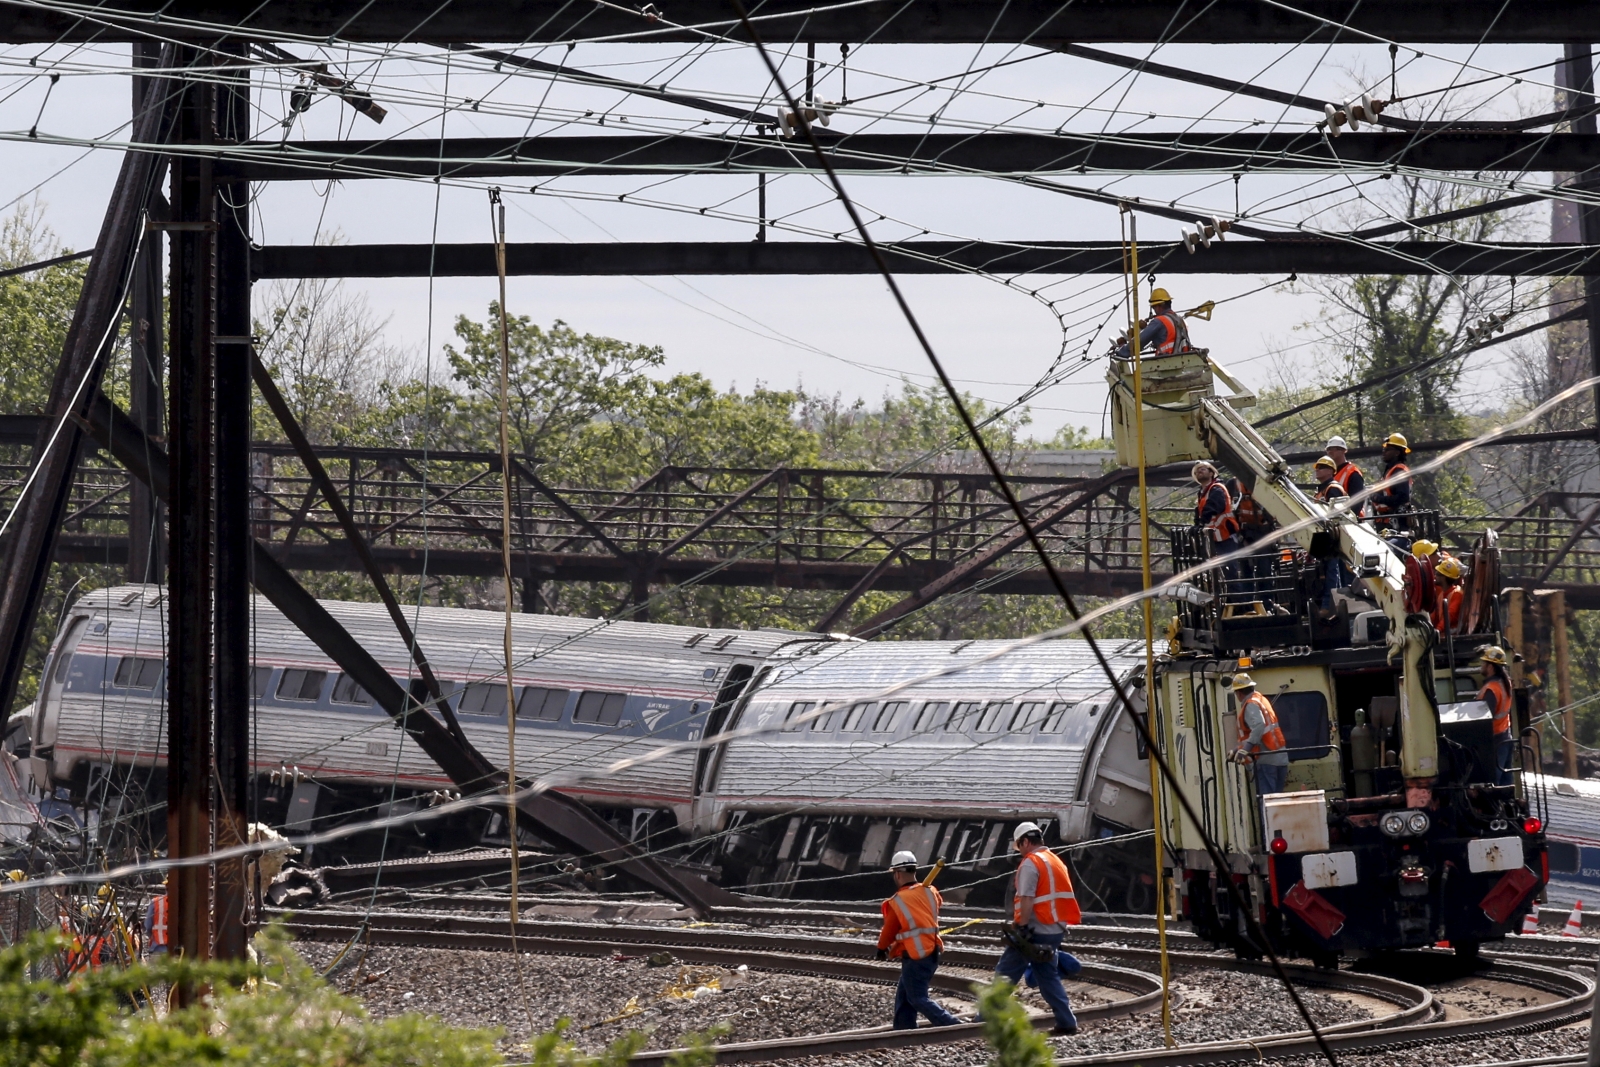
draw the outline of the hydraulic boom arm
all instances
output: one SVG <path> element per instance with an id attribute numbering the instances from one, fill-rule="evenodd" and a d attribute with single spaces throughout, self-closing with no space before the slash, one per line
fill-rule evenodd
<path id="1" fill-rule="evenodd" d="M 1395 550 L 1347 509 L 1330 507 L 1310 499 L 1291 479 L 1287 463 L 1236 410 L 1254 404 L 1254 399 L 1201 349 L 1144 359 L 1140 366 L 1143 388 L 1146 462 L 1152 464 L 1203 459 L 1223 464 L 1251 485 L 1254 497 L 1277 522 L 1293 529 L 1290 535 L 1302 548 L 1311 549 L 1313 537 L 1321 531 L 1336 536 L 1340 555 L 1390 622 L 1386 640 L 1392 657 L 1401 656 L 1402 676 L 1398 699 L 1401 734 L 1400 767 L 1409 786 L 1426 788 L 1438 767 L 1437 712 L 1432 691 L 1432 627 L 1424 616 L 1412 616 L 1406 609 L 1404 563 Z M 1113 389 L 1113 425 L 1120 461 L 1130 463 L 1135 455 L 1132 367 L 1130 361 L 1113 359 L 1108 379 Z M 1215 396 L 1214 375 L 1237 391 L 1229 397 Z"/>

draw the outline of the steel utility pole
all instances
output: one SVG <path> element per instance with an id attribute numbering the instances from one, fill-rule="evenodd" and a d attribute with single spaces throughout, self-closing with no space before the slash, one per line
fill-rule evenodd
<path id="1" fill-rule="evenodd" d="M 163 439 L 164 307 L 163 262 L 163 234 L 157 230 L 146 231 L 134 265 L 130 290 L 130 415 L 148 437 Z M 136 481 L 130 487 L 129 543 L 127 579 L 136 583 L 162 583 L 165 575 L 165 527 L 163 507 L 149 488 Z M 131 78 L 134 114 L 139 114 L 161 83 L 156 79 L 136 74 Z M 161 49 L 156 42 L 143 42 L 133 45 L 133 61 L 136 68 L 150 68 L 159 65 Z"/>
<path id="2" fill-rule="evenodd" d="M 236 181 L 216 186 L 216 327 L 214 360 L 215 432 L 212 439 L 215 487 L 215 694 L 213 732 L 216 776 L 214 840 L 219 849 L 246 842 L 251 806 L 250 765 L 250 579 L 253 550 L 250 511 L 252 396 L 251 286 L 249 272 L 249 183 Z M 245 959 L 249 932 L 247 861 L 239 857 L 216 862 L 214 891 L 214 954 L 219 959 Z M 238 60 L 219 81 L 216 115 L 217 139 L 223 145 L 245 143 L 250 137 L 250 68 L 243 43 L 232 45 Z"/>
<path id="3" fill-rule="evenodd" d="M 169 397 L 170 466 L 168 612 L 168 850 L 173 860 L 204 856 L 211 851 L 212 774 L 213 638 L 213 414 L 215 346 L 216 199 L 210 157 L 202 154 L 176 154 L 171 162 L 171 243 Z M 212 958 L 211 881 L 208 864 L 175 866 L 169 878 L 171 950 L 193 961 Z M 217 87 L 207 78 L 183 83 L 175 141 L 184 147 L 215 143 Z M 180 997 L 193 996 L 193 989 L 181 989 Z"/>
<path id="4" fill-rule="evenodd" d="M 1566 73 L 1566 106 L 1568 110 L 1586 109 L 1593 104 L 1595 90 L 1591 43 L 1573 44 L 1564 45 Z M 1600 277 L 1585 276 L 1583 282 L 1587 315 L 1591 374 L 1600 374 Z M 1600 207 L 1581 202 L 1577 206 L 1580 239 L 1585 245 L 1600 242 Z M 1593 113 L 1571 121 L 1571 132 L 1594 135 L 1597 131 L 1597 119 Z M 1597 442 L 1600 442 L 1600 385 L 1594 390 L 1594 413 Z M 1582 186 L 1593 180 L 1597 172 L 1589 171 L 1578 176 L 1576 183 Z"/>

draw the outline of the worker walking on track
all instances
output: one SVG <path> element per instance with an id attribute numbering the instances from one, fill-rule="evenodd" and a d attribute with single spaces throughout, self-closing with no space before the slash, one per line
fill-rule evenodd
<path id="1" fill-rule="evenodd" d="M 1514 700 L 1507 668 L 1507 659 L 1504 650 L 1498 646 L 1487 646 L 1480 654 L 1483 671 L 1484 684 L 1476 697 L 1487 704 L 1493 716 L 1492 726 L 1495 745 L 1496 769 L 1496 785 L 1511 785 L 1511 765 L 1516 743 L 1513 727 L 1513 714 Z"/>
<path id="2" fill-rule="evenodd" d="M 1007 930 L 1006 947 L 994 971 L 1015 984 L 1031 968 L 1043 998 L 1052 1010 L 1056 1034 L 1075 1035 L 1079 1027 L 1060 977 L 1060 948 L 1068 925 L 1081 924 L 1081 915 L 1068 869 L 1060 857 L 1044 846 L 1041 828 L 1033 822 L 1022 822 L 1014 829 L 1014 847 L 1022 858 L 1014 879 L 1013 926 Z"/>
<path id="3" fill-rule="evenodd" d="M 1139 335 L 1140 357 L 1164 355 L 1190 350 L 1191 346 L 1186 324 L 1182 316 L 1172 309 L 1171 295 L 1164 289 L 1159 287 L 1152 290 L 1150 297 L 1151 316 L 1143 322 Z M 1125 338 L 1117 345 L 1116 354 L 1118 358 L 1128 359 L 1131 351 Z"/>
<path id="4" fill-rule="evenodd" d="M 1272 704 L 1265 695 L 1258 692 L 1250 675 L 1242 672 L 1234 676 L 1231 687 L 1238 702 L 1237 734 L 1238 746 L 1232 758 L 1237 762 L 1254 766 L 1257 798 L 1285 791 L 1289 761 L 1286 740 Z"/>
<path id="5" fill-rule="evenodd" d="M 931 998 L 930 985 L 939 963 L 939 953 L 943 946 L 938 930 L 942 898 L 937 889 L 918 880 L 916 855 L 908 851 L 899 851 L 892 857 L 891 874 L 897 888 L 895 894 L 882 903 L 883 924 L 878 941 L 878 959 L 897 958 L 901 960 L 901 973 L 896 990 L 893 1029 L 916 1029 L 918 1013 L 927 1017 L 934 1026 L 951 1025 L 961 1021 Z"/>
<path id="6" fill-rule="evenodd" d="M 1370 498 L 1376 519 L 1375 524 L 1379 529 L 1394 528 L 1405 528 L 1408 524 L 1404 517 L 1388 518 L 1409 511 L 1412 505 L 1412 481 L 1407 464 L 1403 460 L 1410 451 L 1405 435 L 1395 432 L 1385 440 L 1382 454 L 1385 471 L 1383 481 L 1388 484 Z"/>

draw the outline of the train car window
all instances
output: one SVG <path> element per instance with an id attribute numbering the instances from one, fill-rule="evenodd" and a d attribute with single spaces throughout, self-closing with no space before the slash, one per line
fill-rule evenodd
<path id="1" fill-rule="evenodd" d="M 268 694 L 273 668 L 264 666 L 253 666 L 251 674 L 251 693 L 254 700 L 263 698 Z"/>
<path id="2" fill-rule="evenodd" d="M 506 687 L 504 682 L 480 682 L 467 684 L 460 698 L 456 709 L 462 713 L 503 716 L 505 712 L 506 702 Z"/>
<path id="3" fill-rule="evenodd" d="M 1272 699 L 1272 704 L 1284 733 L 1291 761 L 1311 760 L 1325 758 L 1331 750 L 1328 706 L 1325 696 L 1318 692 L 1285 692 Z"/>
<path id="4" fill-rule="evenodd" d="M 786 717 L 784 729 L 788 731 L 798 731 L 803 724 L 799 720 L 815 706 L 813 702 L 795 702 L 791 706 Z"/>
<path id="5" fill-rule="evenodd" d="M 942 702 L 930 702 L 924 704 L 914 723 L 913 728 L 915 732 L 926 732 L 936 730 L 945 725 L 950 716 L 950 704 Z"/>
<path id="6" fill-rule="evenodd" d="M 616 726 L 620 721 L 627 694 L 595 691 L 584 691 L 580 695 L 573 721 L 577 723 L 592 724 L 604 726 Z"/>
<path id="7" fill-rule="evenodd" d="M 981 706 L 979 702 L 960 702 L 955 705 L 946 727 L 947 730 L 954 731 L 960 730 L 971 724 Z"/>
<path id="8" fill-rule="evenodd" d="M 160 678 L 165 663 L 162 659 L 128 656 L 123 656 L 120 661 L 114 679 L 114 685 L 124 688 L 153 690 Z M 64 665 L 71 657 L 63 657 Z"/>
<path id="9" fill-rule="evenodd" d="M 319 699 L 328 672 L 302 669 L 287 669 L 282 672 L 276 695 L 281 699 L 301 701 L 314 701 Z"/>
<path id="10" fill-rule="evenodd" d="M 71 651 L 62 652 L 58 651 L 54 680 L 57 685 L 63 685 L 67 678 L 72 658 Z M 119 676 L 121 672 L 121 667 L 119 663 Z"/>
<path id="11" fill-rule="evenodd" d="M 844 732 L 857 732 L 861 730 L 865 722 L 875 718 L 878 706 L 876 702 L 871 703 L 855 704 L 846 713 L 842 727 Z"/>
<path id="12" fill-rule="evenodd" d="M 1045 706 L 1043 702 L 1025 702 L 1018 705 L 1007 730 L 1012 733 L 1021 733 L 1033 730 L 1043 719 L 1043 710 Z"/>
<path id="13" fill-rule="evenodd" d="M 337 676 L 331 698 L 333 702 L 338 703 L 368 706 L 372 706 L 373 698 L 347 674 L 342 673 Z"/>
<path id="14" fill-rule="evenodd" d="M 896 729 L 905 709 L 909 706 L 908 702 L 900 701 L 883 704 L 877 715 L 872 727 L 872 731 L 881 733 L 890 732 Z"/>
<path id="15" fill-rule="evenodd" d="M 825 731 L 832 731 L 840 718 L 842 712 L 835 708 L 811 720 L 810 725 L 811 730 L 820 732 Z M 825 701 L 823 707 L 829 707 Z"/>
<path id="16" fill-rule="evenodd" d="M 1071 706 L 1068 702 L 1056 702 L 1051 705 L 1048 714 L 1041 729 L 1041 733 L 1059 733 L 1064 729 L 1067 719 L 1067 714 Z"/>
<path id="17" fill-rule="evenodd" d="M 534 687 L 525 687 L 519 697 L 517 708 L 518 717 L 541 721 L 558 721 L 562 718 L 569 690 L 562 689 L 549 689 Z"/>
<path id="18" fill-rule="evenodd" d="M 986 707 L 979 718 L 977 728 L 979 732 L 988 733 L 998 731 L 1003 723 L 1007 722 L 1011 717 L 1013 705 L 1009 702 L 991 704 Z"/>

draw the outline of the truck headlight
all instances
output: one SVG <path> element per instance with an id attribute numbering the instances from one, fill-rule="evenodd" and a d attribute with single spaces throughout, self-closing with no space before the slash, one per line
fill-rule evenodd
<path id="1" fill-rule="evenodd" d="M 1407 820 L 1404 812 L 1389 812 L 1382 816 L 1379 823 L 1380 830 L 1388 837 L 1397 838 L 1405 835 L 1407 831 Z"/>
<path id="2" fill-rule="evenodd" d="M 1412 811 L 1406 818 L 1406 829 L 1412 836 L 1421 836 L 1427 833 L 1430 826 L 1431 820 L 1425 811 Z"/>

